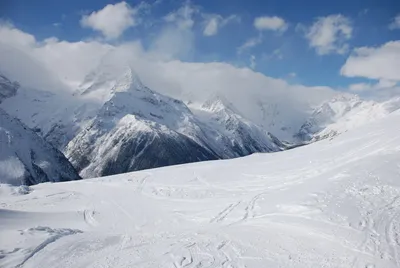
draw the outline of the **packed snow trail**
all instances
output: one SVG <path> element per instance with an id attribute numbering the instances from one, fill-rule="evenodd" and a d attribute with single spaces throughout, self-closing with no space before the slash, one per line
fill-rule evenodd
<path id="1" fill-rule="evenodd" d="M 0 267 L 188 267 L 387 267 L 400 267 L 400 112 L 381 120 L 331 139 L 283 152 L 271 154 L 257 154 L 239 159 L 205 162 L 150 170 L 102 178 L 64 183 L 42 184 L 25 189 L 1 185 L 0 193 Z"/>

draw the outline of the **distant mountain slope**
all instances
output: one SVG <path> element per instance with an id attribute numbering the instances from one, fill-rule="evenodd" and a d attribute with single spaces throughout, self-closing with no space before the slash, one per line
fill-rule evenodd
<path id="1" fill-rule="evenodd" d="M 17 91 L 19 87 L 19 84 L 15 82 L 11 82 L 8 78 L 1 74 L 0 75 L 0 103 L 5 99 L 10 97 L 16 95 Z"/>
<path id="2" fill-rule="evenodd" d="M 209 146 L 213 147 L 216 152 L 223 158 L 231 158 L 243 156 L 251 154 L 255 152 L 275 152 L 286 148 L 279 140 L 266 130 L 250 121 L 244 118 L 236 108 L 224 98 L 220 96 L 213 96 L 208 100 L 199 108 L 192 107 L 192 110 L 202 123 L 209 141 Z"/>
<path id="3" fill-rule="evenodd" d="M 396 98 L 380 103 L 372 101 L 361 100 L 358 96 L 349 94 L 342 94 L 324 103 L 316 108 L 306 122 L 302 126 L 296 136 L 299 139 L 305 141 L 314 141 L 335 136 L 336 135 L 383 117 L 396 110 L 400 109 L 400 98 Z"/>
<path id="4" fill-rule="evenodd" d="M 114 92 L 111 99 L 104 104 L 95 117 L 68 145 L 66 149 L 67 156 L 84 177 L 91 177 L 115 174 L 136 170 L 183 163 L 214 159 L 219 158 L 214 152 L 206 147 L 195 119 L 188 108 L 181 102 L 154 92 L 144 86 L 131 70 L 127 69 L 119 81 L 113 87 L 110 92 Z"/>
<path id="5" fill-rule="evenodd" d="M 15 96 L 5 99 L 0 106 L 11 115 L 19 119 L 30 128 L 35 129 L 36 132 L 43 137 L 55 147 L 61 151 L 65 148 L 66 144 L 74 137 L 81 126 L 92 114 L 92 107 L 95 106 L 92 102 L 83 103 L 79 98 L 75 98 L 65 92 L 60 92 L 56 90 L 53 92 L 21 86 L 18 90 Z"/>
<path id="6" fill-rule="evenodd" d="M 62 153 L 58 151 L 18 120 L 11 117 L 4 110 L 0 109 L 0 145 L 1 149 L 0 154 L 0 183 L 7 183 L 15 185 L 25 184 L 30 185 L 44 182 L 48 182 L 76 180 L 80 179 L 78 174 Z"/>
<path id="7" fill-rule="evenodd" d="M 54 148 L 42 138 L 18 120 L 8 114 L 0 107 L 0 183 L 7 183 L 15 185 L 25 184 L 30 185 L 43 182 L 76 180 L 80 178 L 78 174 L 62 153 Z M 11 81 L 0 73 L 0 103 L 5 99 L 15 95 L 19 88 L 19 84 Z"/>
<path id="8" fill-rule="evenodd" d="M 104 84 L 97 81 L 87 82 L 89 88 L 81 91 L 77 94 L 95 94 L 98 89 L 101 93 L 96 95 L 104 96 L 103 92 L 108 92 L 110 98 L 84 128 L 68 145 L 66 149 L 66 155 L 79 171 L 83 177 L 92 177 L 123 173 L 124 172 L 176 164 L 242 156 L 257 152 L 281 151 L 279 141 L 260 129 L 245 121 L 223 107 L 207 107 L 216 112 L 212 120 L 199 120 L 184 103 L 155 92 L 143 85 L 133 70 L 128 67 L 116 81 L 112 83 L 112 88 L 105 90 Z M 105 77 L 102 75 L 96 76 L 91 73 L 91 77 Z"/>
<path id="9" fill-rule="evenodd" d="M 307 142 L 329 137 L 385 115 L 400 105 L 393 101 L 391 105 L 361 100 L 353 95 L 342 94 L 320 105 L 310 113 L 311 105 L 316 103 L 325 96 L 330 96 L 335 94 L 323 89 L 310 100 L 289 98 L 282 92 L 269 91 L 264 95 L 246 95 L 244 90 L 241 94 L 242 100 L 237 96 L 228 96 L 216 93 L 204 101 L 187 102 L 188 106 L 183 102 L 152 90 L 143 84 L 129 63 L 122 61 L 116 64 L 112 58 L 105 57 L 97 67 L 87 74 L 83 81 L 73 93 L 60 90 L 50 92 L 22 87 L 15 93 L 7 93 L 12 95 L 0 106 L 10 114 L 20 119 L 55 147 L 64 153 L 83 177 L 87 178 L 120 173 L 137 170 L 198 161 L 239 157 L 258 152 L 276 152 Z"/>

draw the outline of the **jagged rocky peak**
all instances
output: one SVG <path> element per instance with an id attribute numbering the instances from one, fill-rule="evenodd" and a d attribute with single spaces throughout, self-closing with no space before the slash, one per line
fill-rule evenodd
<path id="1" fill-rule="evenodd" d="M 0 73 L 0 103 L 6 98 L 8 98 L 15 95 L 16 94 L 19 87 L 20 87 L 19 83 L 15 82 L 13 82 L 10 80 L 4 75 Z"/>

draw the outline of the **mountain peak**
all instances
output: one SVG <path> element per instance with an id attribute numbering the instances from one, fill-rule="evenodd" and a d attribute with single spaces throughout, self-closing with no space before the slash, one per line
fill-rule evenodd
<path id="1" fill-rule="evenodd" d="M 229 102 L 224 96 L 217 94 L 213 94 L 202 104 L 201 108 L 207 110 L 214 112 L 227 111 L 229 111 L 237 113 L 232 103 Z"/>
<path id="2" fill-rule="evenodd" d="M 112 98 L 113 95 L 118 92 L 130 92 L 137 91 L 146 92 L 151 91 L 145 86 L 144 86 L 137 74 L 129 64 L 112 64 L 101 62 L 100 65 L 88 74 L 75 93 L 75 95 L 80 95 L 84 97 L 93 98 L 105 102 Z"/>

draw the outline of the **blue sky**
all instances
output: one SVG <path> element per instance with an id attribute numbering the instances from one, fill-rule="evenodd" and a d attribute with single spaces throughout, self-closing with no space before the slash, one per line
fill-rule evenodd
<path id="1" fill-rule="evenodd" d="M 346 88 L 351 84 L 370 81 L 368 75 L 352 78 L 341 75 L 340 70 L 356 47 L 378 47 L 390 41 L 400 40 L 400 29 L 391 29 L 389 26 L 400 12 L 400 0 L 353 0 L 325 1 L 309 0 L 305 1 L 273 0 L 207 0 L 186 2 L 182 1 L 164 0 L 162 1 L 146 1 L 150 6 L 141 11 L 141 23 L 127 29 L 117 38 L 102 40 L 114 44 L 140 39 L 145 47 L 151 47 L 155 39 L 165 27 L 165 16 L 187 4 L 197 8 L 193 16 L 194 26 L 190 29 L 193 43 L 189 53 L 179 56 L 181 60 L 199 62 L 219 61 L 231 63 L 238 66 L 248 66 L 271 77 L 283 78 L 292 83 L 298 83 L 306 85 L 324 85 L 336 88 Z M 82 27 L 82 16 L 101 10 L 108 4 L 117 4 L 122 1 L 86 0 L 72 0 L 68 1 L 54 0 L 33 1 L 29 0 L 2 0 L 0 16 L 20 30 L 35 36 L 37 40 L 43 40 L 49 37 L 53 37 L 71 42 L 98 38 L 102 34 L 90 27 Z M 326 18 L 332 15 L 340 15 L 344 24 L 351 28 L 351 34 L 343 39 L 339 46 L 347 45 L 347 50 L 339 52 L 319 53 L 310 45 L 311 39 L 305 37 L 318 18 Z M 206 15 L 217 15 L 223 18 L 219 22 L 233 15 L 238 19 L 234 19 L 219 29 L 217 34 L 210 36 L 203 35 Z M 288 28 L 284 30 L 258 29 L 254 26 L 255 19 L 261 17 L 280 17 Z M 239 48 L 250 39 L 259 39 L 258 44 L 239 52 Z M 137 7 L 141 1 L 127 1 L 128 5 L 133 8 Z M 253 58 L 254 65 L 250 64 Z"/>

